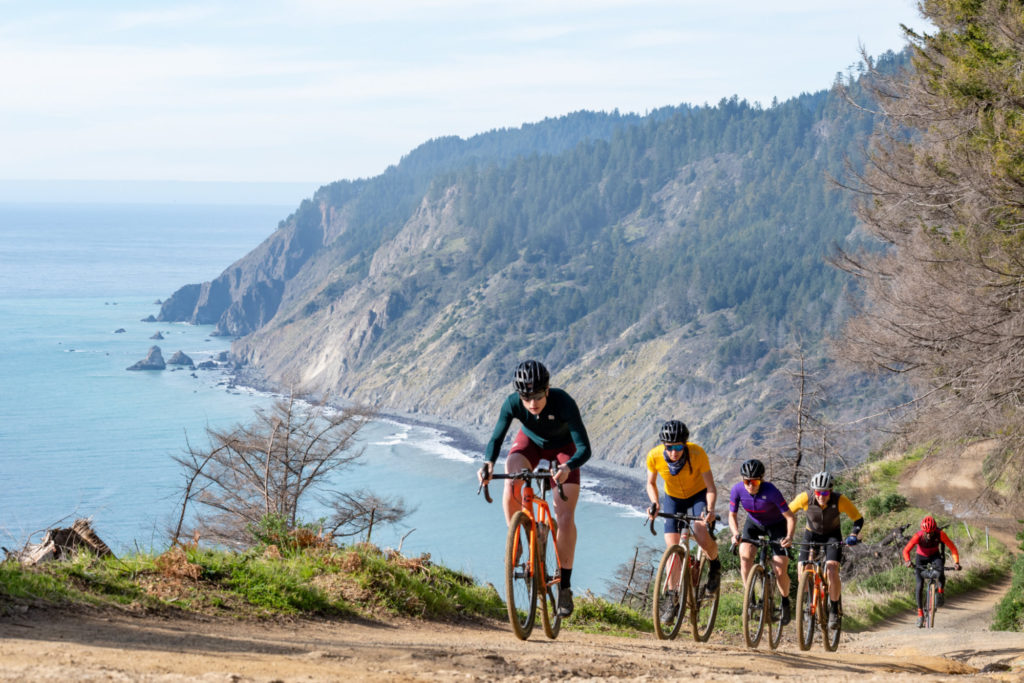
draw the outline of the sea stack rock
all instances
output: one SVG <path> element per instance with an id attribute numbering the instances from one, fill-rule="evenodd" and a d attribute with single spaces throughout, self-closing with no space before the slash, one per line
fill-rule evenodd
<path id="1" fill-rule="evenodd" d="M 149 338 L 151 339 L 156 340 L 163 340 L 164 338 L 161 332 L 158 331 L 153 335 Z"/>
<path id="2" fill-rule="evenodd" d="M 167 360 L 167 364 L 172 365 L 177 365 L 194 366 L 194 361 L 180 350 L 178 350 Z"/>
<path id="3" fill-rule="evenodd" d="M 162 356 L 161 349 L 157 346 L 152 346 L 147 354 L 146 358 L 127 368 L 127 370 L 164 370 L 167 366 Z"/>
<path id="4" fill-rule="evenodd" d="M 141 319 L 142 322 L 146 322 L 150 323 L 153 322 L 157 322 L 157 319 L 151 314 L 145 318 Z"/>

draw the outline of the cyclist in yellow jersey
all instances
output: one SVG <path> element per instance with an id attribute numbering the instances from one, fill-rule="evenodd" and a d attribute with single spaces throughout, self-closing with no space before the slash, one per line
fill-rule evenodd
<path id="1" fill-rule="evenodd" d="M 834 628 L 841 614 L 841 587 L 839 567 L 842 557 L 840 521 L 840 514 L 846 514 L 853 522 L 851 533 L 845 540 L 845 545 L 854 545 L 859 542 L 859 536 L 864 524 L 863 516 L 856 507 L 846 496 L 833 491 L 835 477 L 827 471 L 821 471 L 810 479 L 810 490 L 799 493 L 789 504 L 790 511 L 804 510 L 806 514 L 805 542 L 834 543 L 826 548 L 826 571 L 832 603 L 832 612 L 829 616 L 829 626 Z M 798 560 L 802 563 L 808 560 L 809 547 L 803 546 Z"/>
<path id="2" fill-rule="evenodd" d="M 718 587 L 721 569 L 717 544 L 708 529 L 715 519 L 714 506 L 718 495 L 706 452 L 698 445 L 687 441 L 689 434 L 686 424 L 677 420 L 666 421 L 660 431 L 661 444 L 650 450 L 646 459 L 648 474 L 646 489 L 651 504 L 648 510 L 649 519 L 654 519 L 659 509 L 658 477 L 664 481 L 665 492 L 663 510 L 669 513 L 681 513 L 703 517 L 704 521 L 693 522 L 691 526 L 695 540 L 707 555 L 710 563 L 707 589 L 713 593 Z M 665 546 L 669 547 L 680 542 L 682 523 L 674 519 L 665 519 Z M 673 608 L 670 600 L 666 609 Z"/>

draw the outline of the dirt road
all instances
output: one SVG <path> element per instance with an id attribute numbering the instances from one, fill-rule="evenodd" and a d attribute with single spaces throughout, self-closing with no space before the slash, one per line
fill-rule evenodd
<path id="1" fill-rule="evenodd" d="M 20 617 L 0 620 L 0 680 L 9 681 L 394 681 L 513 681 L 590 679 L 659 681 L 681 679 L 741 681 L 796 676 L 802 681 L 923 681 L 950 680 L 970 675 L 972 680 L 1024 680 L 1024 634 L 985 632 L 986 618 L 1004 586 L 969 597 L 958 597 L 939 613 L 937 629 L 926 631 L 915 628 L 912 615 L 889 622 L 869 633 L 845 635 L 837 654 L 825 653 L 817 642 L 810 652 L 799 652 L 792 627 L 788 627 L 780 651 L 750 650 L 738 642 L 657 641 L 653 636 L 625 638 L 564 631 L 555 642 L 538 633 L 529 642 L 518 641 L 503 622 L 456 626 L 411 622 L 376 624 L 305 622 L 290 624 L 257 624 L 119 615 L 69 615 L 50 610 L 30 610 Z"/>
<path id="2" fill-rule="evenodd" d="M 0 618 L 0 681 L 261 681 L 520 681 L 584 679 L 626 681 L 760 681 L 795 677 L 798 681 L 951 681 L 1024 681 L 1024 634 L 986 631 L 994 605 L 1009 587 L 1007 582 L 985 591 L 954 597 L 939 613 L 935 630 L 917 629 L 912 614 L 886 622 L 863 634 L 844 634 L 837 653 L 825 653 L 818 642 L 808 653 L 798 650 L 792 625 L 787 628 L 779 651 L 749 650 L 740 641 L 715 634 L 710 643 L 698 644 L 691 640 L 659 641 L 650 635 L 629 639 L 564 631 L 555 642 L 546 639 L 539 628 L 529 642 L 517 641 L 504 621 L 457 626 L 418 622 L 370 623 L 297 622 L 293 624 L 171 619 L 112 613 L 94 615 L 30 609 L 22 615 Z M 950 491 L 940 475 L 963 463 L 936 463 L 933 459 L 914 472 L 914 495 L 927 502 L 942 492 L 948 505 L 965 508 L 977 498 L 977 487 L 950 504 Z M 927 477 L 926 467 L 937 471 Z"/>

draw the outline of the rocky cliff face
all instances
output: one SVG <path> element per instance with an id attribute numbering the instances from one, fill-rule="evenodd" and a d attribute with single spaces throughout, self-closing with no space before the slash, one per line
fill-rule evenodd
<path id="1" fill-rule="evenodd" d="M 814 125 L 809 100 L 794 106 L 789 137 L 802 146 L 799 154 L 774 153 L 786 170 L 758 158 L 762 148 L 719 150 L 667 169 L 660 167 L 658 141 L 690 123 L 692 114 L 665 122 L 646 149 L 627 140 L 583 150 L 564 171 L 584 175 L 583 166 L 595 159 L 610 165 L 619 154 L 636 178 L 593 174 L 577 183 L 587 202 L 556 189 L 547 194 L 539 176 L 558 182 L 554 161 L 531 159 L 505 175 L 493 168 L 435 175 L 428 184 L 391 172 L 375 184 L 326 186 L 305 202 L 269 238 L 212 282 L 185 286 L 164 302 L 159 319 L 216 324 L 216 333 L 237 337 L 231 351 L 248 379 L 283 389 L 365 403 L 382 410 L 442 418 L 487 431 L 510 385 L 511 371 L 522 358 L 537 357 L 549 364 L 554 382 L 577 398 L 599 459 L 627 466 L 639 463 L 666 418 L 684 419 L 697 440 L 715 457 L 734 459 L 786 448 L 772 436 L 785 422 L 785 410 L 799 398 L 790 380 L 794 312 L 785 298 L 796 292 L 833 320 L 843 308 L 837 289 L 807 292 L 818 285 L 826 239 L 847 239 L 853 222 L 823 198 L 822 169 L 839 128 Z M 865 431 L 845 435 L 838 426 L 889 402 L 894 389 L 839 369 L 824 356 L 820 329 L 800 330 L 818 388 L 835 387 L 834 397 L 819 406 L 821 420 L 836 427 L 822 440 L 852 459 L 865 451 Z M 751 308 L 737 291 L 761 292 L 775 288 L 783 294 L 764 300 L 779 309 L 774 320 Z M 556 212 L 559 219 L 536 231 L 524 216 L 550 217 L 544 211 Z M 516 211 L 516 205 L 536 200 L 543 212 Z M 746 140 L 733 123 L 720 127 L 734 140 Z M 494 211 L 480 210 L 482 192 L 493 198 Z M 360 203 L 362 196 L 375 193 L 376 203 Z M 764 134 L 778 127 L 772 122 L 757 129 Z M 737 121 L 757 118 L 738 110 Z M 709 287 L 722 289 L 717 303 Z M 696 144 L 684 135 L 675 144 Z M 551 315 L 572 308 L 572 317 Z"/>

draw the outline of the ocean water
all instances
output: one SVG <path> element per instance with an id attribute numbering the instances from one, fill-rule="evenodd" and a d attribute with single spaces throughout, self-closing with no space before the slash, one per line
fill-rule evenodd
<path id="1" fill-rule="evenodd" d="M 209 280 L 264 239 L 294 207 L 280 206 L 0 204 L 0 483 L 0 543 L 10 549 L 40 538 L 42 530 L 90 516 L 98 533 L 116 552 L 163 549 L 180 508 L 183 477 L 173 458 L 189 444 L 205 446 L 207 427 L 224 428 L 249 422 L 255 408 L 269 405 L 273 396 L 231 387 L 219 372 L 178 370 L 131 372 L 125 370 L 157 344 L 166 358 L 180 349 L 198 363 L 230 347 L 228 339 L 210 336 L 211 326 L 141 322 L 181 285 Z M 331 483 L 341 490 L 367 489 L 384 496 L 400 496 L 413 511 L 399 526 L 375 528 L 372 540 L 383 547 L 401 548 L 407 556 L 428 553 L 436 561 L 502 587 L 505 530 L 497 485 L 491 490 L 496 502 L 489 506 L 477 492 L 475 474 L 481 454 L 456 445 L 442 429 L 378 419 L 366 425 L 358 437 L 365 456 Z M 592 475 L 576 512 L 579 535 L 573 585 L 603 595 L 617 567 L 631 560 L 637 544 L 660 547 L 661 539 L 650 536 L 639 513 L 606 500 L 596 492 Z M 164 340 L 150 339 L 159 330 Z"/>

